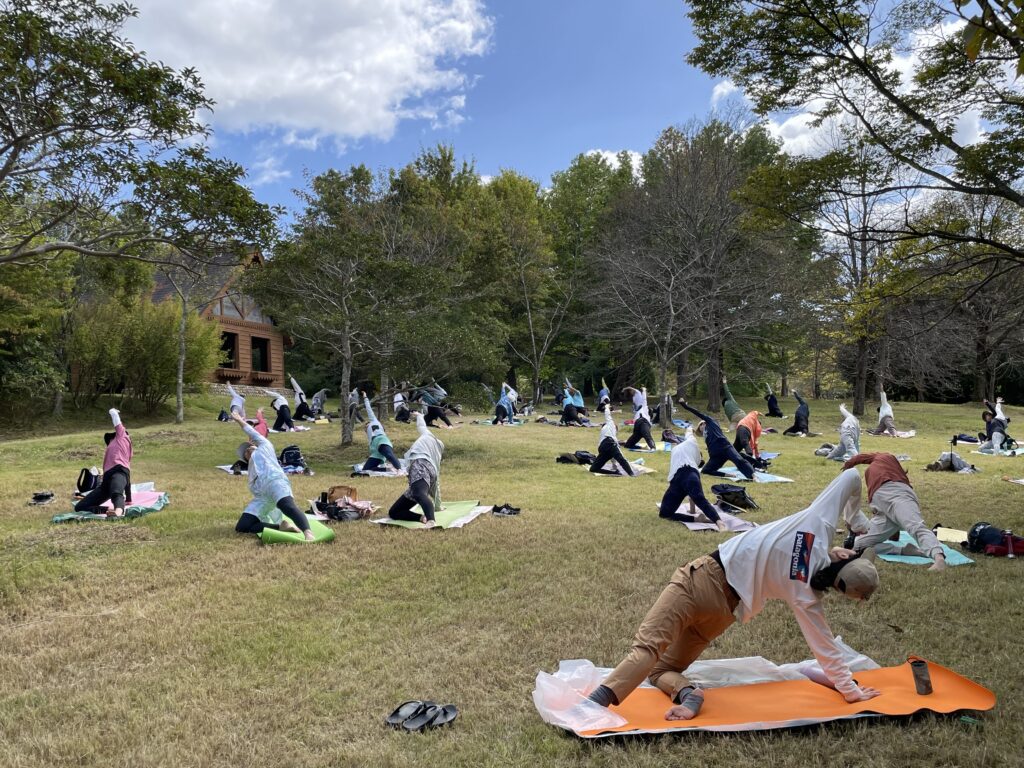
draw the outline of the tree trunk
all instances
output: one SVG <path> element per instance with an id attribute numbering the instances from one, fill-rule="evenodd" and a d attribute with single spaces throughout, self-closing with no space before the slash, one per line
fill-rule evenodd
<path id="1" fill-rule="evenodd" d="M 188 294 L 181 294 L 181 316 L 178 331 L 178 353 L 176 383 L 176 410 L 175 423 L 180 424 L 184 422 L 184 369 L 186 357 L 186 334 L 188 314 Z"/>
<path id="2" fill-rule="evenodd" d="M 677 400 L 684 397 L 686 393 L 686 383 L 688 376 L 688 363 L 689 351 L 687 350 L 681 354 L 677 360 L 676 367 L 676 388 L 675 397 Z"/>
<path id="3" fill-rule="evenodd" d="M 711 351 L 708 358 L 708 375 L 707 379 L 708 391 L 708 410 L 712 413 L 716 413 L 721 410 L 722 405 L 721 394 L 721 350 L 716 346 Z"/>
<path id="4" fill-rule="evenodd" d="M 382 368 L 380 376 L 380 389 L 381 399 L 377 407 L 376 412 L 379 420 L 386 421 L 389 417 L 389 399 L 386 394 L 390 385 L 390 378 L 388 372 Z"/>
<path id="5" fill-rule="evenodd" d="M 64 391 L 63 386 L 59 386 L 55 392 L 54 397 L 52 415 L 58 418 L 63 415 L 63 409 Z"/>
<path id="6" fill-rule="evenodd" d="M 781 375 L 781 379 L 780 394 L 783 396 L 788 396 L 789 392 L 788 375 L 785 371 Z M 817 387 L 815 387 L 815 397 L 817 397 Z"/>
<path id="7" fill-rule="evenodd" d="M 868 344 L 866 338 L 862 337 L 857 340 L 857 354 L 855 380 L 854 403 L 854 408 L 853 413 L 857 416 L 863 416 L 865 412 L 866 396 L 868 372 Z"/>
<path id="8" fill-rule="evenodd" d="M 536 408 L 540 407 L 542 394 L 541 391 L 541 370 L 539 364 L 532 367 L 532 386 L 534 407 Z"/>
<path id="9" fill-rule="evenodd" d="M 988 361 L 987 326 L 981 325 L 977 331 L 975 341 L 975 353 L 973 399 L 979 402 L 987 397 L 989 390 L 988 386 L 987 365 Z"/>
<path id="10" fill-rule="evenodd" d="M 666 359 L 659 364 L 659 378 L 658 389 L 661 408 L 659 415 L 659 422 L 662 428 L 670 427 L 672 423 L 672 400 L 668 388 L 668 363 Z"/>
<path id="11" fill-rule="evenodd" d="M 341 413 L 342 419 L 341 442 L 344 447 L 353 443 L 353 431 L 352 414 L 349 405 L 349 396 L 351 385 L 352 365 L 353 361 L 350 337 L 347 331 L 343 333 L 342 344 L 342 373 L 340 386 L 341 394 Z"/>

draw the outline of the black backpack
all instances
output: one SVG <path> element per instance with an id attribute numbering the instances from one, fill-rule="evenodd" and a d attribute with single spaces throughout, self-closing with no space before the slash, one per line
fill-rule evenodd
<path id="1" fill-rule="evenodd" d="M 1002 530 L 994 526 L 987 522 L 978 522 L 971 527 L 968 533 L 968 537 L 966 542 L 962 542 L 961 546 L 969 551 L 977 553 L 981 553 L 985 551 L 986 546 L 993 545 L 997 546 L 1005 544 L 1005 536 Z"/>
<path id="2" fill-rule="evenodd" d="M 76 485 L 78 493 L 86 494 L 98 487 L 101 482 L 101 473 L 94 467 L 90 468 L 83 468 L 80 472 Z"/>
<path id="3" fill-rule="evenodd" d="M 739 509 L 760 509 L 757 503 L 749 496 L 744 488 L 740 486 L 729 484 L 715 484 L 710 488 L 719 501 Z"/>
<path id="4" fill-rule="evenodd" d="M 297 445 L 289 445 L 282 450 L 279 457 L 279 462 L 282 467 L 289 466 L 296 466 L 306 468 L 306 463 L 300 449 Z"/>
<path id="5" fill-rule="evenodd" d="M 222 408 L 217 418 L 218 421 L 223 422 L 231 421 L 230 415 Z"/>

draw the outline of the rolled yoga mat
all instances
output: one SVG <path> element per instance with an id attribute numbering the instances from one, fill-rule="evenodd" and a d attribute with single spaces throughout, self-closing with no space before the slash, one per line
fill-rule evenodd
<path id="1" fill-rule="evenodd" d="M 291 544 L 306 543 L 303 533 L 296 533 L 269 528 L 265 528 L 259 535 L 263 544 Z M 324 524 L 314 519 L 309 519 L 310 529 L 314 534 L 313 543 L 324 543 L 332 541 L 335 537 L 335 532 Z"/>

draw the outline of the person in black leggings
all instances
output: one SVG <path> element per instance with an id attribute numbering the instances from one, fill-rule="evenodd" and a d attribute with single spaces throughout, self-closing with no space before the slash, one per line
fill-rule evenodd
<path id="1" fill-rule="evenodd" d="M 625 474 L 629 476 L 635 476 L 632 467 L 622 454 L 617 441 L 617 427 L 612 417 L 610 405 L 606 405 L 603 410 L 605 414 L 605 421 L 599 437 L 598 454 L 588 470 L 593 473 L 613 475 L 623 474 L 614 469 L 604 469 L 605 464 L 613 460 L 619 464 Z"/>
<path id="2" fill-rule="evenodd" d="M 650 450 L 654 450 L 656 446 L 651 430 L 651 418 L 646 405 L 643 405 L 636 413 L 634 417 L 633 431 L 630 437 L 625 443 L 625 447 L 631 449 L 636 447 L 642 438 L 645 442 Z"/>
<path id="3" fill-rule="evenodd" d="M 795 389 L 792 393 L 798 404 L 794 417 L 794 424 L 782 433 L 787 436 L 801 436 L 809 433 L 809 406 L 803 399 Z"/>
<path id="4" fill-rule="evenodd" d="M 696 430 L 697 434 L 704 437 L 708 453 L 708 458 L 702 470 L 702 474 L 719 477 L 728 477 L 719 471 L 726 462 L 732 462 L 747 479 L 753 479 L 754 473 L 752 465 L 742 457 L 724 435 L 721 428 L 715 420 L 692 407 L 683 398 L 678 401 L 682 407 L 696 416 L 700 421 Z"/>
<path id="5" fill-rule="evenodd" d="M 392 519 L 419 522 L 423 523 L 427 529 L 435 526 L 435 512 L 440 506 L 440 494 L 439 471 L 445 445 L 431 433 L 422 414 L 414 413 L 419 436 L 404 456 L 410 462 L 408 475 L 409 487 L 392 505 L 388 514 Z M 418 503 L 422 513 L 416 513 L 412 510 Z"/>

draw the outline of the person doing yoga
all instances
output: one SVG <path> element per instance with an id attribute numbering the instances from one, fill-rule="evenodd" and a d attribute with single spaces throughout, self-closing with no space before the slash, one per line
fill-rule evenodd
<path id="1" fill-rule="evenodd" d="M 100 485 L 91 491 L 75 505 L 75 511 L 96 514 L 105 513 L 107 517 L 123 517 L 126 503 L 131 503 L 131 471 L 130 466 L 133 453 L 132 441 L 120 418 L 118 409 L 111 408 L 108 412 L 114 427 L 114 432 L 103 434 L 106 445 Z M 109 510 L 103 510 L 102 505 L 109 500 L 113 507 Z"/>
<path id="2" fill-rule="evenodd" d="M 305 393 L 294 377 L 290 377 L 294 393 L 294 405 L 295 409 L 292 415 L 292 419 L 307 420 L 311 421 L 315 419 L 313 411 L 306 399 Z"/>
<path id="3" fill-rule="evenodd" d="M 617 426 L 612 416 L 610 406 L 606 406 L 604 410 L 605 420 L 600 432 L 597 456 L 590 466 L 589 471 L 593 473 L 613 475 L 625 474 L 629 476 L 635 476 L 632 467 L 622 454 L 617 439 Z M 622 469 L 621 473 L 617 470 L 604 468 L 609 461 L 615 461 Z"/>
<path id="4" fill-rule="evenodd" d="M 809 434 L 809 406 L 796 390 L 793 390 L 793 395 L 798 403 L 794 418 L 794 424 L 782 433 L 787 436 L 796 436 L 801 437 Z"/>
<path id="5" fill-rule="evenodd" d="M 868 434 L 876 436 L 887 435 L 893 437 L 898 437 L 897 432 L 894 422 L 894 416 L 892 407 L 889 403 L 885 391 L 881 390 L 879 395 L 880 397 L 880 404 L 878 408 L 878 423 L 875 429 L 868 430 Z"/>
<path id="6" fill-rule="evenodd" d="M 774 418 L 784 418 L 784 415 L 780 408 L 777 398 L 772 389 L 771 385 L 766 383 L 765 385 L 767 392 L 764 398 L 766 400 L 768 408 L 767 415 Z"/>
<path id="7" fill-rule="evenodd" d="M 391 519 L 421 522 L 428 528 L 435 527 L 435 512 L 441 509 L 440 490 L 440 467 L 445 445 L 431 433 L 422 414 L 417 411 L 414 416 L 419 436 L 406 453 L 405 458 L 409 461 L 408 488 L 392 505 L 388 514 Z M 422 512 L 417 514 L 413 509 L 418 504 Z"/>
<path id="8" fill-rule="evenodd" d="M 831 685 L 848 702 L 866 701 L 882 693 L 876 689 L 857 684 L 824 615 L 823 598 L 833 588 L 852 600 L 867 600 L 880 584 L 871 549 L 860 554 L 845 548 L 830 548 L 840 515 L 850 515 L 860 504 L 861 481 L 855 469 L 840 473 L 805 510 L 740 534 L 721 544 L 718 549 L 679 568 L 640 625 L 628 654 L 588 699 L 602 706 L 622 703 L 645 679 L 668 695 L 674 704 L 665 714 L 665 720 L 690 720 L 698 716 L 704 701 L 704 691 L 684 676 L 685 669 L 702 654 L 709 644 L 735 622 L 746 623 L 760 613 L 768 599 L 787 602 L 807 643 Z"/>
<path id="9" fill-rule="evenodd" d="M 402 467 L 394 452 L 392 443 L 385 432 L 383 426 L 375 414 L 370 400 L 366 393 L 361 392 L 367 419 L 366 432 L 370 449 L 370 457 L 363 463 L 362 472 L 380 471 L 386 460 L 396 471 L 401 471 Z"/>
<path id="10" fill-rule="evenodd" d="M 282 395 L 272 390 L 265 390 L 265 392 L 273 398 L 271 405 L 276 413 L 276 419 L 273 428 L 274 432 L 294 431 L 294 423 L 291 415 L 291 411 L 286 398 Z"/>
<path id="11" fill-rule="evenodd" d="M 705 497 L 701 483 L 699 469 L 701 461 L 700 449 L 691 427 L 685 432 L 685 439 L 675 444 L 671 451 L 669 474 L 669 485 L 664 494 L 660 506 L 659 517 L 680 522 L 693 522 L 697 520 L 695 508 L 699 508 L 704 515 L 722 531 L 728 530 L 715 508 Z M 689 513 L 678 513 L 679 506 L 689 497 Z"/>
<path id="12" fill-rule="evenodd" d="M 728 477 L 719 471 L 726 462 L 732 462 L 747 479 L 753 479 L 754 473 L 753 466 L 745 459 L 737 451 L 724 435 L 721 428 L 713 418 L 702 413 L 688 404 L 685 398 L 680 398 L 679 403 L 683 408 L 696 416 L 700 420 L 695 431 L 698 436 L 704 437 L 708 453 L 708 458 L 701 473 L 712 476 L 721 477 Z"/>
<path id="13" fill-rule="evenodd" d="M 265 528 L 288 530 L 302 533 L 306 541 L 312 541 L 314 537 L 305 514 L 296 505 L 290 483 L 281 466 L 272 442 L 261 435 L 236 412 L 232 412 L 231 417 L 243 430 L 249 439 L 238 447 L 239 460 L 247 463 L 248 471 L 248 485 L 253 497 L 240 516 L 235 529 L 239 533 L 259 533 Z"/>
<path id="14" fill-rule="evenodd" d="M 729 420 L 731 428 L 735 428 L 738 423 L 743 419 L 746 413 L 738 404 L 735 400 L 728 386 L 726 377 L 722 375 L 722 388 L 724 396 L 723 401 L 723 409 L 726 416 Z"/>

